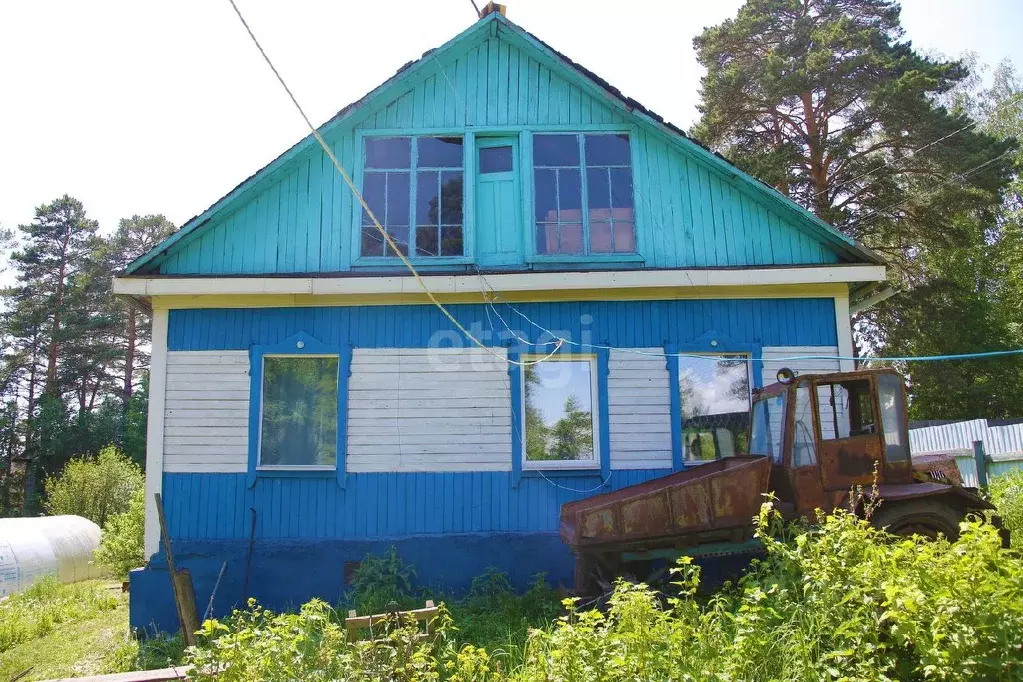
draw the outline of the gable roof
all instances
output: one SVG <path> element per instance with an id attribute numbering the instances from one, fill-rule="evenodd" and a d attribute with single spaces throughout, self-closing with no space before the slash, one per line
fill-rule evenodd
<path id="1" fill-rule="evenodd" d="M 881 256 L 852 239 L 765 183 L 747 174 L 725 158 L 689 136 L 680 128 L 628 96 L 593 72 L 572 60 L 498 12 L 492 12 L 441 46 L 427 51 L 418 59 L 406 62 L 394 75 L 355 102 L 348 104 L 317 129 L 321 135 L 326 136 L 402 80 L 410 79 L 462 45 L 486 34 L 494 23 L 509 30 L 510 34 L 575 75 L 583 85 L 602 94 L 614 105 L 658 130 L 673 142 L 728 175 L 736 178 L 748 189 L 772 202 L 794 218 L 795 222 L 853 262 L 884 264 Z M 170 250 L 176 244 L 207 224 L 241 195 L 262 179 L 299 155 L 318 145 L 314 137 L 309 134 L 265 166 L 254 173 L 201 213 L 188 220 L 178 231 L 127 266 L 124 274 L 137 273 Z"/>

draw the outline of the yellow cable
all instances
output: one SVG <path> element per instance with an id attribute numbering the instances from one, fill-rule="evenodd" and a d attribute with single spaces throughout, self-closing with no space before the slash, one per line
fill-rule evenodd
<path id="1" fill-rule="evenodd" d="M 390 248 L 394 251 L 422 289 L 430 301 L 434 305 L 472 342 L 490 354 L 506 363 L 523 366 L 538 364 L 548 359 L 556 353 L 562 345 L 560 340 L 552 351 L 546 356 L 537 360 L 522 362 L 503 357 L 478 339 L 456 319 L 434 295 L 408 258 L 403 254 L 396 243 L 383 227 L 329 146 L 312 123 L 288 86 L 264 50 L 237 6 L 234 0 L 228 0 L 251 39 L 282 86 L 314 136 L 372 221 Z"/>

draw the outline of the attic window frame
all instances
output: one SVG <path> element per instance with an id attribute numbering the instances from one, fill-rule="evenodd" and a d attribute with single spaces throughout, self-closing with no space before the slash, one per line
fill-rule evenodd
<path id="1" fill-rule="evenodd" d="M 554 128 L 543 126 L 533 129 L 529 134 L 526 146 L 528 150 L 528 176 L 523 171 L 523 181 L 528 190 L 529 203 L 528 212 L 525 218 L 527 262 L 542 263 L 593 263 L 598 262 L 641 263 L 646 261 L 640 253 L 641 208 L 639 198 L 641 194 L 640 179 L 636 171 L 640 166 L 636 143 L 638 132 L 636 126 L 603 125 L 584 126 Z M 536 193 L 536 169 L 563 169 L 568 167 L 537 164 L 533 155 L 534 137 L 538 135 L 562 135 L 575 137 L 579 146 L 579 165 L 580 176 L 582 240 L 583 251 L 579 253 L 538 253 L 537 246 Z M 633 239 L 633 250 L 620 252 L 590 252 L 590 224 L 585 147 L 585 138 L 589 135 L 622 135 L 629 140 L 629 169 L 632 181 Z M 608 168 L 603 164 L 596 164 L 595 168 Z"/>
<path id="2" fill-rule="evenodd" d="M 407 259 L 420 266 L 437 266 L 467 264 L 473 263 L 473 221 L 470 213 L 472 202 L 469 186 L 470 173 L 474 173 L 473 159 L 474 139 L 472 134 L 462 129 L 438 129 L 432 130 L 386 131 L 369 130 L 357 132 L 356 147 L 359 152 L 356 184 L 361 194 L 364 190 L 366 173 L 379 170 L 366 168 L 366 144 L 369 139 L 406 138 L 410 139 L 411 155 L 409 174 L 409 238 Z M 462 256 L 424 256 L 415 254 L 416 218 L 416 206 L 417 174 L 419 170 L 439 170 L 434 166 L 417 168 L 417 140 L 423 138 L 455 138 L 462 139 L 462 162 L 461 171 L 463 175 L 462 200 Z M 363 210 L 356 199 L 353 212 L 352 249 L 352 267 L 369 266 L 393 266 L 401 263 L 398 255 L 362 255 Z"/>

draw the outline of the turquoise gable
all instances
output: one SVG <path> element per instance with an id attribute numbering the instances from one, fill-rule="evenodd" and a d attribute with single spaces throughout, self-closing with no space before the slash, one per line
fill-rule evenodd
<path id="1" fill-rule="evenodd" d="M 870 255 L 793 204 L 642 111 L 503 17 L 494 13 L 411 66 L 320 128 L 336 156 L 362 188 L 365 137 L 382 135 L 438 135 L 462 137 L 465 144 L 464 257 L 418 262 L 427 271 L 463 271 L 468 267 L 516 270 L 531 268 L 665 268 L 809 265 L 872 261 Z M 360 210 L 353 195 L 321 149 L 309 137 L 189 223 L 178 234 L 128 268 L 130 274 L 201 275 L 240 275 L 394 271 L 401 267 L 397 259 L 359 259 Z M 601 132 L 627 134 L 630 141 L 635 220 L 635 254 L 539 257 L 534 246 L 532 135 L 553 132 Z M 476 143 L 500 135 L 517 149 L 517 183 L 500 208 L 501 221 L 477 214 L 481 189 L 476 186 Z"/>

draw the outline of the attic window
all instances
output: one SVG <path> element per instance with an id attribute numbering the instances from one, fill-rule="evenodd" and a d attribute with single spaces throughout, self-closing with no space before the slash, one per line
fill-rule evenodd
<path id="1" fill-rule="evenodd" d="M 365 139 L 365 168 L 363 180 L 363 195 L 377 219 L 397 245 L 402 254 L 414 258 L 461 257 L 464 251 L 463 224 L 463 141 L 461 137 L 377 137 Z M 368 213 L 363 211 L 360 249 L 362 257 L 397 257 L 395 253 L 380 234 Z"/>
<path id="2" fill-rule="evenodd" d="M 635 253 L 634 202 L 630 142 L 627 134 L 544 134 L 533 136 L 535 234 L 537 255 L 583 255 Z"/>

